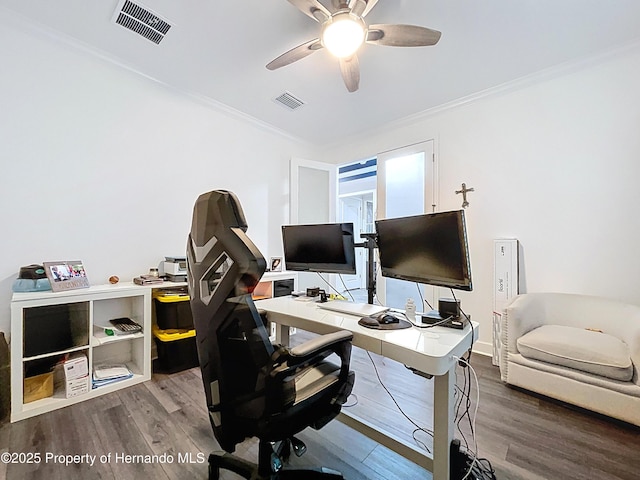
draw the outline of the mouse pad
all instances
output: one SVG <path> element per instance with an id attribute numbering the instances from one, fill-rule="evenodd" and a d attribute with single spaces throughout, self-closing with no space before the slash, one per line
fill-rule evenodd
<path id="1" fill-rule="evenodd" d="M 359 325 L 372 329 L 387 330 L 396 330 L 409 328 L 413 325 L 409 321 L 401 319 L 400 318 L 398 323 L 381 324 L 377 322 L 376 318 L 368 317 L 364 317 L 359 320 Z"/>

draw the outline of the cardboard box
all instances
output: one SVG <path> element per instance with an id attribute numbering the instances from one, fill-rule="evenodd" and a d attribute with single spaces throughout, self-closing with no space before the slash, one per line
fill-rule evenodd
<path id="1" fill-rule="evenodd" d="M 44 398 L 53 396 L 54 389 L 53 372 L 50 372 L 35 376 L 24 378 L 24 388 L 23 401 L 25 404 Z"/>
<path id="2" fill-rule="evenodd" d="M 71 379 L 66 381 L 66 398 L 72 398 L 89 392 L 90 379 L 88 375 L 80 378 Z"/>
<path id="3" fill-rule="evenodd" d="M 78 354 L 71 357 L 64 362 L 63 367 L 65 378 L 67 382 L 70 380 L 81 378 L 87 376 L 89 372 L 88 369 L 88 361 L 86 355 L 82 354 Z"/>

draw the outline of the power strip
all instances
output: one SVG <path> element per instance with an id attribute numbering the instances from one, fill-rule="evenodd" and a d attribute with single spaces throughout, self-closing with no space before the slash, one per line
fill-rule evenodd
<path id="1" fill-rule="evenodd" d="M 480 465 L 470 456 L 468 452 L 463 452 L 460 448 L 460 440 L 454 439 L 451 444 L 450 449 L 450 480 L 462 480 L 463 478 L 466 480 L 484 480 L 487 478 L 480 469 Z"/>

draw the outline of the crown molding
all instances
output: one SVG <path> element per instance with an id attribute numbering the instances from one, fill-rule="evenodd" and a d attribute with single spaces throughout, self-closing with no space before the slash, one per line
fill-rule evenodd
<path id="1" fill-rule="evenodd" d="M 521 90 L 525 88 L 596 66 L 611 60 L 636 51 L 640 52 L 640 41 L 636 41 L 605 50 L 582 58 L 576 59 L 553 66 L 513 80 L 451 101 L 390 122 L 382 126 L 360 132 L 354 135 L 348 140 L 325 146 L 323 150 L 329 150 L 339 148 L 367 138 L 378 136 L 390 130 L 400 129 L 449 111 L 490 98 L 495 98 Z"/>

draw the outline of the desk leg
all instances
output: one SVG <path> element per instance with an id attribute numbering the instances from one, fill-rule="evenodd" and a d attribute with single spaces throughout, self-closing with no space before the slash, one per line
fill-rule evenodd
<path id="1" fill-rule="evenodd" d="M 454 366 L 451 370 L 443 375 L 434 377 L 434 432 L 433 455 L 433 480 L 449 480 L 450 450 L 450 444 L 453 439 L 454 429 L 454 408 L 455 402 L 454 398 L 455 378 Z"/>
<path id="2" fill-rule="evenodd" d="M 276 339 L 276 343 L 285 346 L 289 346 L 290 336 L 290 327 L 286 326 L 276 323 L 275 327 Z"/>

